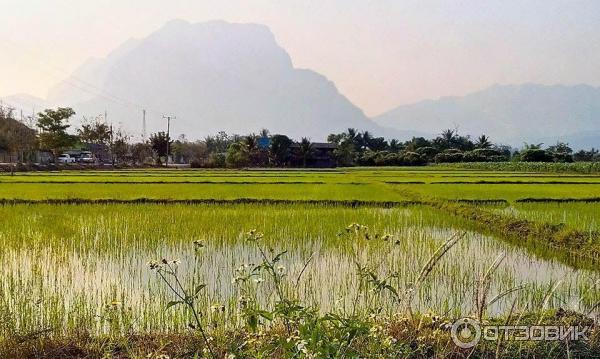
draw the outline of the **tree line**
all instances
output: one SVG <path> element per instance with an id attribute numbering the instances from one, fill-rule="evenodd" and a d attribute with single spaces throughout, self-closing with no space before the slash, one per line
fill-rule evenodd
<path id="1" fill-rule="evenodd" d="M 76 114 L 71 108 L 48 109 L 38 114 L 36 126 L 37 131 L 15 120 L 10 109 L 0 108 L 0 150 L 9 154 L 10 162 L 29 163 L 35 161 L 35 153 L 41 151 L 51 154 L 50 160 L 56 162 L 57 157 L 64 151 L 71 149 L 86 149 L 113 165 L 160 165 L 166 162 L 188 164 L 194 167 L 220 168 L 261 167 L 367 166 L 407 166 L 434 163 L 523 161 L 528 162 L 555 162 L 600 161 L 600 154 L 594 149 L 574 152 L 568 144 L 560 142 L 544 148 L 542 144 L 525 144 L 520 150 L 514 150 L 510 146 L 493 143 L 487 135 L 481 135 L 476 138 L 459 134 L 457 130 L 447 129 L 434 138 L 414 137 L 408 141 L 390 140 L 351 128 L 344 132 L 328 135 L 326 144 L 314 144 L 306 137 L 297 142 L 284 134 L 271 134 L 265 129 L 256 134 L 242 135 L 230 135 L 222 131 L 198 141 L 189 141 L 183 134 L 174 140 L 164 132 L 153 133 L 144 141 L 133 142 L 131 136 L 121 130 L 115 130 L 100 118 L 85 120 L 80 127 L 72 131 L 69 119 Z"/>

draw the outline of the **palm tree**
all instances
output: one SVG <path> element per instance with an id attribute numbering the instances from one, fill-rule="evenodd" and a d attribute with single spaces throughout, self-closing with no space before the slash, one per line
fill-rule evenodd
<path id="1" fill-rule="evenodd" d="M 306 167 L 307 161 L 311 159 L 314 153 L 314 147 L 313 145 L 308 138 L 304 137 L 303 137 L 299 145 L 300 155 L 302 159 L 303 165 L 303 167 Z"/>
<path id="2" fill-rule="evenodd" d="M 357 130 L 353 128 L 348 128 L 347 133 L 348 133 L 348 137 L 350 140 L 354 140 L 357 136 Z"/>
<path id="3" fill-rule="evenodd" d="M 490 148 L 492 144 L 491 143 L 489 140 L 489 136 L 488 138 L 485 134 L 481 134 L 483 135 L 479 136 L 475 144 L 476 148 L 485 149 Z"/>
<path id="4" fill-rule="evenodd" d="M 524 145 L 523 149 L 526 150 L 537 150 L 542 148 L 543 143 L 533 144 L 524 143 Z"/>
<path id="5" fill-rule="evenodd" d="M 270 134 L 270 131 L 268 129 L 264 128 L 260 130 L 259 137 L 262 138 L 268 138 Z"/>
<path id="6" fill-rule="evenodd" d="M 373 136 L 368 132 L 370 131 L 364 131 L 362 134 L 361 139 L 363 149 L 364 148 L 369 148 L 373 139 Z"/>
<path id="7" fill-rule="evenodd" d="M 456 130 L 448 129 L 447 129 L 443 131 L 442 132 L 438 138 L 444 148 L 452 148 L 457 136 L 457 134 Z"/>
<path id="8" fill-rule="evenodd" d="M 243 149 L 247 156 L 247 157 L 250 161 L 250 165 L 255 165 L 257 154 L 259 150 L 258 145 L 258 141 L 256 135 L 252 134 L 244 137 L 242 143 L 243 141 Z"/>
<path id="9" fill-rule="evenodd" d="M 256 150 L 258 146 L 258 144 L 257 139 L 255 135 L 248 135 L 243 138 L 243 143 L 245 147 L 247 152 L 250 153 Z"/>
<path id="10" fill-rule="evenodd" d="M 356 151 L 360 150 L 362 143 L 362 137 L 355 128 L 348 128 L 347 137 L 348 140 L 352 143 L 354 148 Z"/>
<path id="11" fill-rule="evenodd" d="M 402 147 L 401 143 L 396 139 L 391 139 L 389 145 L 390 151 L 394 152 L 398 152 Z"/>

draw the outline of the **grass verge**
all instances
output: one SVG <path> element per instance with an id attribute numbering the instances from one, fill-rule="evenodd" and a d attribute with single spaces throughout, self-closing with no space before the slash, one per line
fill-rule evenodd
<path id="1" fill-rule="evenodd" d="M 253 331 L 247 329 L 214 331 L 209 339 L 215 356 L 219 358 L 288 358 L 292 357 L 335 358 L 397 358 L 401 357 L 422 358 L 440 357 L 449 358 L 495 358 L 550 357 L 595 358 L 600 357 L 600 332 L 592 320 L 581 314 L 558 309 L 540 312 L 531 312 L 490 319 L 487 324 L 534 326 L 545 325 L 589 327 L 586 340 L 538 341 L 520 341 L 512 339 L 496 341 L 481 340 L 474 348 L 462 349 L 455 345 L 451 336 L 452 320 L 431 315 L 421 315 L 415 318 L 397 317 L 385 319 L 372 316 L 344 318 L 346 323 L 337 322 L 337 318 L 322 316 L 317 317 L 314 322 L 297 325 L 289 335 L 283 325 L 274 326 L 265 330 Z M 53 336 L 45 332 L 16 336 L 0 340 L 0 358 L 199 358 L 207 356 L 206 344 L 201 336 L 191 330 L 183 333 L 159 333 L 95 336 L 85 332 L 75 332 L 69 335 Z M 313 332 L 309 338 L 303 332 L 310 328 Z"/>
<path id="2" fill-rule="evenodd" d="M 481 229 L 501 236 L 522 245 L 529 243 L 531 248 L 540 253 L 544 253 L 543 257 L 554 257 L 574 267 L 591 267 L 597 270 L 597 265 L 600 260 L 600 233 L 596 231 L 585 232 L 570 228 L 561 223 L 557 224 L 535 222 L 493 212 L 482 207 L 465 205 L 457 202 L 428 202 L 433 206 L 453 215 L 472 221 Z M 542 244 L 545 248 L 535 246 Z M 544 249 L 551 248 L 550 252 Z"/>

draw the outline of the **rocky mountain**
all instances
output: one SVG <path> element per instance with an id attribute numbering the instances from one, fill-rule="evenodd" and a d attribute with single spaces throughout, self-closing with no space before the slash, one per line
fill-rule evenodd
<path id="1" fill-rule="evenodd" d="M 173 134 L 185 134 L 190 138 L 199 138 L 222 130 L 232 133 L 247 133 L 265 128 L 274 133 L 284 133 L 294 137 L 307 136 L 315 140 L 324 140 L 328 134 L 352 127 L 381 135 L 390 134 L 374 123 L 336 89 L 335 85 L 325 77 L 311 70 L 294 68 L 289 55 L 277 44 L 273 35 L 267 27 L 254 24 L 234 24 L 221 21 L 193 24 L 179 20 L 168 23 L 162 28 L 144 39 L 130 40 L 105 58 L 90 60 L 49 92 L 48 103 L 73 106 L 79 114 L 91 117 L 107 112 L 110 120 L 137 134 L 142 130 L 142 108 L 147 110 L 148 132 L 166 129 L 166 122 L 162 118 L 162 114 L 173 114 L 178 118 L 172 122 Z"/>
<path id="2" fill-rule="evenodd" d="M 371 120 L 337 90 L 334 84 L 325 77 L 311 70 L 295 68 L 288 54 L 277 44 L 274 36 L 266 26 L 254 24 L 237 24 L 220 21 L 193 24 L 176 19 L 145 38 L 128 40 L 103 59 L 90 59 L 70 76 L 49 90 L 47 100 L 24 95 L 1 98 L 28 114 L 35 109 L 60 106 L 74 107 L 77 113 L 74 125 L 84 117 L 90 118 L 102 116 L 106 111 L 109 121 L 135 135 L 142 133 L 142 110 L 146 110 L 147 133 L 167 129 L 163 114 L 176 115 L 171 125 L 174 136 L 185 134 L 188 138 L 196 139 L 221 131 L 244 134 L 266 128 L 273 133 L 284 133 L 296 138 L 306 136 L 315 141 L 324 140 L 329 133 L 343 131 L 350 127 L 370 131 L 379 136 L 407 139 L 414 135 L 433 136 L 448 128 L 457 128 L 460 133 L 475 136 L 485 133 L 495 141 L 518 146 L 525 142 L 543 142 L 547 144 L 560 140 L 569 142 L 575 147 L 600 147 L 600 88 L 585 85 L 569 86 L 549 86 L 533 84 L 511 85 L 498 85 L 460 97 L 447 97 L 400 106 Z"/>
<path id="3" fill-rule="evenodd" d="M 460 133 L 476 136 L 485 133 L 494 140 L 521 147 L 524 142 L 543 142 L 550 144 L 560 139 L 569 142 L 575 147 L 600 147 L 600 88 L 585 85 L 567 86 L 560 85 L 550 86 L 534 84 L 521 85 L 495 85 L 489 88 L 460 97 L 447 97 L 401 106 L 374 118 L 378 124 L 397 129 L 409 129 L 434 134 L 440 133 L 444 129 L 457 127 Z"/>

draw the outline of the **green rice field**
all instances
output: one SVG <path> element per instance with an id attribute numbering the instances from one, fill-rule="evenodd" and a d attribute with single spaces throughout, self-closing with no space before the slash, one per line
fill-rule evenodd
<path id="1" fill-rule="evenodd" d="M 502 209 L 503 213 L 517 217 L 531 220 L 537 222 L 562 224 L 570 228 L 591 232 L 596 232 L 600 230 L 600 203 L 563 202 L 565 203 L 518 203 Z"/>
<path id="2" fill-rule="evenodd" d="M 177 297 L 150 269 L 150 261 L 171 260 L 184 288 L 206 284 L 196 302 L 204 323 L 233 330 L 244 323 L 246 313 L 239 300 L 250 294 L 262 308 L 277 306 L 276 290 L 284 290 L 306 305 L 327 313 L 372 315 L 374 308 L 390 318 L 405 307 L 395 299 L 398 293 L 411 293 L 411 311 L 457 318 L 476 312 L 479 286 L 484 275 L 490 303 L 485 312 L 491 317 L 556 308 L 570 310 L 592 316 L 600 316 L 600 261 L 581 267 L 560 259 L 572 250 L 567 236 L 563 247 L 547 246 L 543 238 L 515 241 L 504 228 L 496 229 L 446 211 L 439 203 L 462 201 L 468 208 L 528 222 L 532 226 L 554 226 L 588 234 L 587 245 L 596 247 L 600 222 L 600 175 L 506 172 L 426 167 L 422 168 L 307 170 L 180 170 L 72 171 L 0 175 L 0 337 L 48 330 L 54 335 L 68 335 L 83 328 L 94 335 L 185 331 L 194 314 L 179 305 L 166 310 Z M 240 279 L 252 267 L 264 260 L 259 247 L 245 239 L 253 229 L 265 234 L 260 243 L 272 253 L 286 252 L 277 261 L 280 284 L 260 275 Z M 458 239 L 422 279 L 422 270 L 451 237 Z M 360 275 L 360 268 L 369 268 L 371 278 L 384 278 L 393 291 L 368 288 L 377 281 Z M 365 236 L 352 228 L 368 228 Z M 203 243 L 199 252 L 192 242 Z"/>
<path id="3" fill-rule="evenodd" d="M 421 170 L 396 168 L 391 170 L 361 170 L 355 169 L 312 171 L 259 171 L 228 171 L 158 170 L 146 171 L 134 170 L 119 172 L 102 171 L 84 172 L 29 173 L 0 177 L 0 199 L 46 200 L 51 199 L 113 199 L 128 200 L 141 198 L 182 200 L 191 199 L 219 199 L 229 200 L 243 198 L 257 199 L 395 201 L 434 199 L 461 200 L 505 200 L 511 202 L 530 199 L 587 199 L 600 197 L 600 176 L 567 175 L 528 173 L 425 169 Z"/>

